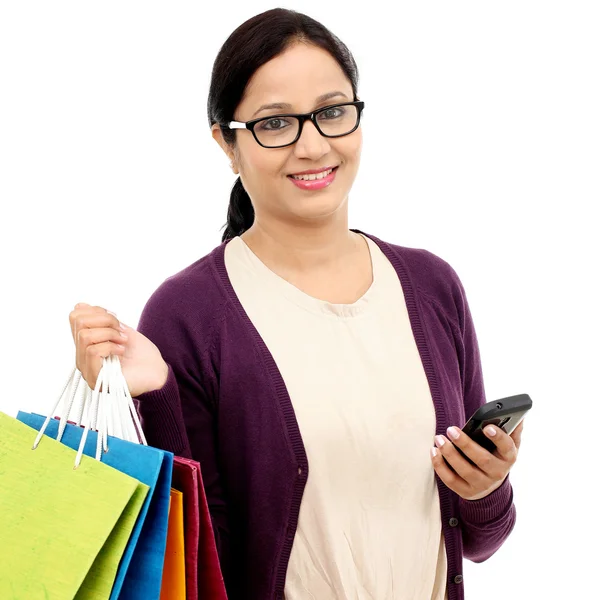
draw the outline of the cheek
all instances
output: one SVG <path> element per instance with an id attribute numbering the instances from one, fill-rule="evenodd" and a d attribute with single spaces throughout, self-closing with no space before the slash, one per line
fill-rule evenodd
<path id="1" fill-rule="evenodd" d="M 343 160 L 348 161 L 351 165 L 351 169 L 357 169 L 361 154 L 362 148 L 362 135 L 358 129 L 354 134 L 350 136 L 345 140 L 344 145 L 339 147 L 338 151 Z"/>
<path id="2" fill-rule="evenodd" d="M 251 148 L 242 150 L 242 166 L 244 178 L 248 183 L 252 182 L 253 186 L 262 187 L 266 185 L 272 185 L 273 178 L 283 178 L 285 159 L 278 156 L 277 152 L 264 150 L 257 146 L 257 149 Z"/>
<path id="3" fill-rule="evenodd" d="M 352 138 L 353 146 L 352 144 L 353 150 L 353 155 L 355 160 L 359 159 L 361 154 L 363 139 L 362 132 L 359 128 L 356 132 L 356 137 Z"/>

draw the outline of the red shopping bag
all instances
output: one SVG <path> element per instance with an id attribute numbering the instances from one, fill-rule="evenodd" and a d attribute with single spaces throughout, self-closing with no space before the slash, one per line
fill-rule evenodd
<path id="1" fill-rule="evenodd" d="M 200 464 L 196 461 L 176 456 L 174 460 L 172 486 L 183 493 L 184 509 L 184 533 L 186 560 L 186 584 L 187 600 L 227 600 L 224 582 L 219 562 L 209 510 L 202 480 Z"/>

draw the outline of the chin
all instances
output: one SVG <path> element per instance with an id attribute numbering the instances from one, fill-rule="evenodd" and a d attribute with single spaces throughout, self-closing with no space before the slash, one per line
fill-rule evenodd
<path id="1" fill-rule="evenodd" d="M 325 219 L 345 208 L 346 203 L 345 199 L 340 199 L 338 195 L 327 196 L 325 193 L 319 197 L 307 198 L 303 201 L 290 207 L 293 214 L 302 219 L 315 220 Z"/>

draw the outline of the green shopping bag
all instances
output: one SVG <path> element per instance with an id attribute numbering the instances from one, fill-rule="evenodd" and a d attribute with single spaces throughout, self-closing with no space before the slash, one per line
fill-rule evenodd
<path id="1" fill-rule="evenodd" d="M 108 599 L 118 564 L 148 489 L 138 481 L 92 458 L 84 456 L 78 468 L 73 468 L 76 451 L 44 435 L 36 450 L 31 450 L 37 431 L 0 411 L 0 598 L 15 600 L 37 600 Z"/>

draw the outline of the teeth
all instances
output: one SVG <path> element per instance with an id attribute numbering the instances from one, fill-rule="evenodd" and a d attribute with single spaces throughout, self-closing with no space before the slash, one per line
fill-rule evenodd
<path id="1" fill-rule="evenodd" d="M 333 170 L 334 169 L 330 169 L 330 170 L 316 174 L 303 175 L 301 176 L 292 175 L 293 178 L 299 180 L 311 181 L 314 180 L 321 179 L 329 175 Z"/>

